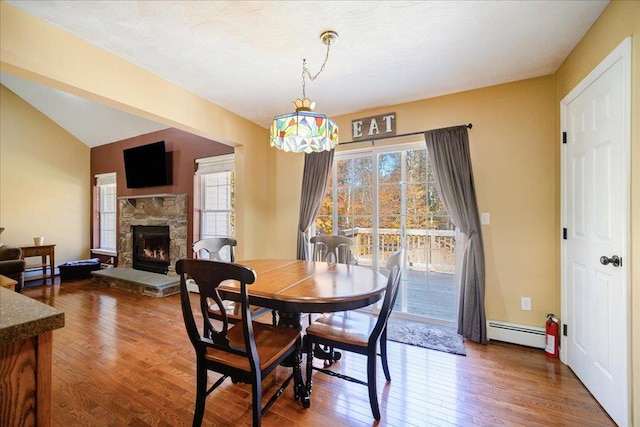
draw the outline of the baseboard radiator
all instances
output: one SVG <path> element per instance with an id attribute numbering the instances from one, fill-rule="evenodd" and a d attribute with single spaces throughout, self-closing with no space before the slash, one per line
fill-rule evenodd
<path id="1" fill-rule="evenodd" d="M 521 345 L 537 348 L 545 349 L 545 329 L 536 327 L 515 324 L 499 321 L 487 320 L 487 335 L 489 340 L 493 340 L 506 342 Z"/>

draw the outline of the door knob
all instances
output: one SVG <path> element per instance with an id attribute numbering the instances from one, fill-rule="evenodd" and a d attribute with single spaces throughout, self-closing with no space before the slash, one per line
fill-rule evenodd
<path id="1" fill-rule="evenodd" d="M 621 265 L 621 258 L 616 255 L 613 255 L 610 259 L 606 256 L 602 256 L 600 259 L 601 264 L 606 265 L 610 264 L 610 263 L 615 267 L 617 267 Z"/>

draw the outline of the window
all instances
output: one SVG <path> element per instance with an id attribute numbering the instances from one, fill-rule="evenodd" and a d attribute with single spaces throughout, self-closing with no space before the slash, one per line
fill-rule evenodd
<path id="1" fill-rule="evenodd" d="M 201 202 L 200 229 L 200 239 L 219 236 L 234 236 L 235 232 L 234 227 L 234 155 L 224 155 L 196 160 L 198 166 L 196 173 L 200 187 Z"/>
<path id="2" fill-rule="evenodd" d="M 453 325 L 456 319 L 457 289 L 456 271 L 457 249 L 455 228 L 438 194 L 428 154 L 424 142 L 409 144 L 397 144 L 364 150 L 336 153 L 324 201 L 315 222 L 315 234 L 344 235 L 353 239 L 355 243 L 354 256 L 358 264 L 378 269 L 386 275 L 385 264 L 388 257 L 401 245 L 405 248 L 405 261 L 403 278 L 394 311 L 406 317 L 428 318 L 443 324 Z"/>
<path id="3" fill-rule="evenodd" d="M 98 200 L 97 200 L 99 228 L 99 236 L 98 240 L 99 244 L 99 249 L 116 252 L 116 218 L 117 214 L 116 191 L 116 173 L 107 173 L 101 174 L 95 176 L 96 182 Z"/>

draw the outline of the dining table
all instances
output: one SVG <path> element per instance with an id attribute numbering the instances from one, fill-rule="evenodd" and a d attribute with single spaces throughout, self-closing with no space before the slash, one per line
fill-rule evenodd
<path id="1" fill-rule="evenodd" d="M 302 313 L 322 313 L 348 311 L 372 305 L 381 299 L 386 288 L 387 277 L 371 267 L 357 265 L 283 259 L 256 259 L 235 262 L 252 268 L 256 273 L 256 279 L 254 283 L 247 286 L 248 295 L 250 304 L 277 310 L 279 315 L 279 325 L 296 328 L 302 331 L 301 318 Z M 218 290 L 224 299 L 239 301 L 240 286 L 239 282 L 230 280 L 220 284 Z M 294 377 L 295 395 L 301 398 L 304 407 L 308 407 L 310 391 L 305 384 L 301 374 Z M 288 365 L 301 364 L 301 355 L 297 354 L 295 361 L 288 361 Z"/>

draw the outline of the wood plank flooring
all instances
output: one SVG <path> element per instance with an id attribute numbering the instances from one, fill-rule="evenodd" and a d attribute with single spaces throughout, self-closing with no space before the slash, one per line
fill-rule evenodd
<path id="1" fill-rule="evenodd" d="M 438 322 L 448 322 L 452 324 L 456 323 L 456 309 L 457 301 L 456 278 L 454 274 L 413 270 L 404 271 L 398 298 L 394 310 L 401 311 L 404 306 L 407 314 L 428 318 Z"/>
<path id="2" fill-rule="evenodd" d="M 571 371 L 559 361 L 547 359 L 541 350 L 493 342 L 485 346 L 465 342 L 468 356 L 458 356 L 392 342 L 388 343 L 392 382 L 386 383 L 380 367 L 378 374 L 378 392 L 382 415 L 381 421 L 377 424 L 370 413 L 366 387 L 315 372 L 310 408 L 306 410 L 293 400 L 292 386 L 288 388 L 263 418 L 263 426 L 497 426 L 609 426 L 615 425 Z M 66 326 L 54 332 L 53 371 L 53 426 L 187 426 L 191 424 L 195 387 L 195 356 L 183 326 L 178 295 L 161 298 L 151 298 L 84 280 L 60 283 L 57 277 L 55 285 L 29 286 L 22 293 L 65 312 Z M 208 397 L 203 426 L 251 425 L 250 386 L 227 382 Z M 352 376 L 366 379 L 366 360 L 358 355 L 347 354 L 333 367 Z M 279 367 L 277 373 L 263 382 L 265 401 L 290 370 Z"/>

